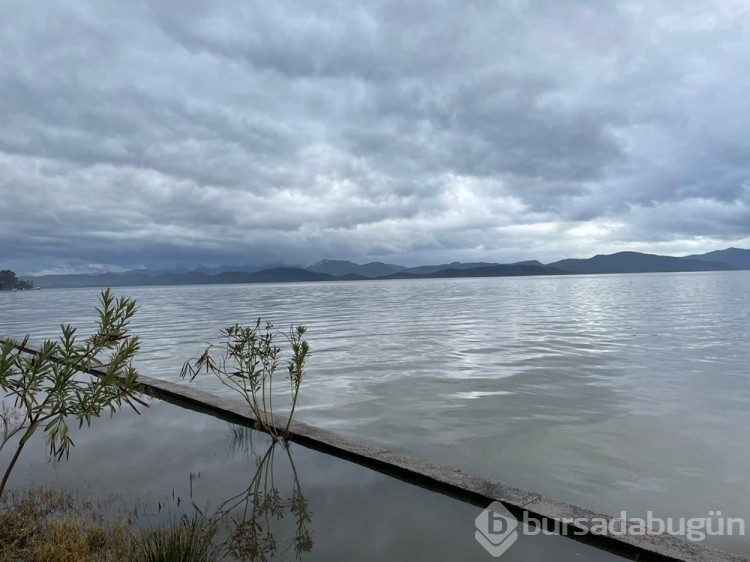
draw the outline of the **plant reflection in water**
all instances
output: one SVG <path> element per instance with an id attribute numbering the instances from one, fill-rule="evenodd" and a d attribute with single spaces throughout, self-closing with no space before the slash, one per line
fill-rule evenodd
<path id="1" fill-rule="evenodd" d="M 298 560 L 305 553 L 310 552 L 314 543 L 310 529 L 311 515 L 309 504 L 303 493 L 291 452 L 291 443 L 272 440 L 262 455 L 258 453 L 253 437 L 257 437 L 256 432 L 246 427 L 230 424 L 231 440 L 227 454 L 233 457 L 238 454 L 243 454 L 255 462 L 256 470 L 248 486 L 236 495 L 224 501 L 208 519 L 214 522 L 221 538 L 217 547 L 221 555 L 247 561 L 265 561 L 292 550 Z"/>

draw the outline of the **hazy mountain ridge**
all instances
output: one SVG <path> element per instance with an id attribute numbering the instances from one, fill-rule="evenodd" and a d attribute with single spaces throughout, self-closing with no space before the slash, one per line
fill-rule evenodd
<path id="1" fill-rule="evenodd" d="M 685 256 L 683 259 L 688 259 L 712 262 L 721 262 L 732 266 L 738 269 L 745 270 L 750 269 L 750 250 L 731 247 L 726 249 L 709 252 L 702 254 Z"/>
<path id="2" fill-rule="evenodd" d="M 305 270 L 337 276 L 341 276 L 351 274 L 360 275 L 367 278 L 374 278 L 389 275 L 398 271 L 406 269 L 405 267 L 381 262 L 371 262 L 361 265 L 354 262 L 343 260 L 323 260 L 313 265 L 306 267 Z"/>
<path id="3" fill-rule="evenodd" d="M 523 260 L 525 261 L 515 262 L 508 265 L 527 265 L 542 266 L 546 265 L 541 262 L 537 260 Z"/>
<path id="4" fill-rule="evenodd" d="M 457 278 L 480 277 L 519 276 L 552 275 L 569 275 L 570 272 L 550 267 L 531 265 L 499 264 L 469 268 L 451 268 L 425 273 L 413 273 L 409 271 L 403 271 L 381 278 L 382 279 L 414 279 L 437 278 Z"/>
<path id="5" fill-rule="evenodd" d="M 155 275 L 143 274 L 106 274 L 54 275 L 30 278 L 41 288 L 115 287 L 132 286 L 214 284 L 258 283 L 273 282 L 305 282 L 326 281 L 359 280 L 365 277 L 355 275 L 333 276 L 328 274 L 313 272 L 300 268 L 286 267 L 266 269 L 254 272 L 235 272 L 229 271 L 211 275 L 200 271 L 195 271 L 184 273 L 164 273 Z"/>
<path id="6" fill-rule="evenodd" d="M 324 260 L 306 268 L 294 266 L 269 267 L 241 266 L 236 271 L 227 266 L 215 268 L 201 268 L 187 272 L 136 270 L 114 273 L 50 275 L 21 278 L 34 281 L 35 286 L 42 288 L 105 287 L 156 285 L 217 284 L 244 283 L 337 281 L 373 279 L 404 279 L 587 274 L 671 272 L 720 271 L 750 268 L 750 249 L 729 248 L 694 256 L 676 257 L 634 252 L 621 252 L 584 259 L 567 259 L 546 264 L 533 260 L 504 264 L 486 262 L 454 263 L 408 267 L 378 262 L 362 264 L 344 260 Z"/>
<path id="7" fill-rule="evenodd" d="M 466 263 L 458 262 L 451 262 L 453 263 L 445 264 L 418 266 L 404 269 L 403 272 L 416 276 L 417 275 L 422 275 L 431 274 L 442 271 L 455 270 L 463 270 L 487 267 L 493 267 L 502 264 L 489 262 L 470 262 Z"/>
<path id="8" fill-rule="evenodd" d="M 609 255 L 599 255 L 586 259 L 565 259 L 547 265 L 574 273 L 581 274 L 636 273 L 665 272 L 680 272 L 703 271 L 732 270 L 737 268 L 724 263 L 699 260 L 634 252 L 621 252 Z"/>

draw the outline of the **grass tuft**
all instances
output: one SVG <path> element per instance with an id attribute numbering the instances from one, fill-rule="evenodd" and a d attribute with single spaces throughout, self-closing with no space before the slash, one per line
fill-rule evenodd
<path id="1" fill-rule="evenodd" d="M 98 561 L 106 562 L 130 559 L 131 533 L 125 524 L 118 524 L 104 529 L 85 508 L 78 505 L 70 493 L 59 493 L 47 488 L 5 494 L 0 504 L 0 562 L 23 561 L 74 562 Z"/>
<path id="2" fill-rule="evenodd" d="M 218 551 L 212 546 L 212 541 L 217 529 L 217 522 L 197 512 L 191 517 L 185 515 L 179 520 L 175 521 L 169 526 L 162 528 L 143 530 L 137 535 L 136 546 L 137 559 L 143 562 L 212 562 L 219 559 Z"/>
<path id="3" fill-rule="evenodd" d="M 45 488 L 31 488 L 23 492 L 17 491 L 7 492 L 0 501 L 0 562 L 119 562 L 125 560 L 139 562 L 213 562 L 219 559 L 211 542 L 217 530 L 217 522 L 198 512 L 192 517 L 184 515 L 167 527 L 133 531 L 125 519 L 118 523 L 104 524 L 93 505 L 79 502 L 73 494 Z"/>

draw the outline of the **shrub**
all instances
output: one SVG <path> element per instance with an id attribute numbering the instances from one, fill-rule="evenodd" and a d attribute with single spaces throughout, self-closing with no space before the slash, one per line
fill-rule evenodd
<path id="1" fill-rule="evenodd" d="M 285 335 L 293 354 L 287 363 L 287 368 L 291 393 L 289 414 L 284 428 L 279 430 L 274 421 L 273 385 L 281 349 L 274 342 L 278 334 L 269 322 L 262 329 L 260 317 L 253 328 L 236 324 L 221 331 L 223 341 L 218 345 L 210 344 L 199 358 L 185 363 L 180 377 L 189 377 L 192 382 L 202 369 L 217 377 L 221 383 L 239 393 L 249 406 L 254 417 L 262 429 L 270 434 L 274 442 L 281 438 L 287 439 L 297 402 L 300 387 L 305 375 L 305 363 L 310 354 L 310 347 L 305 338 L 306 328 L 302 326 L 293 327 Z M 217 356 L 213 354 L 215 347 L 221 351 Z"/>
<path id="2" fill-rule="evenodd" d="M 129 335 L 128 325 L 136 310 L 135 301 L 123 297 L 116 300 L 109 289 L 101 293 L 97 332 L 79 343 L 75 328 L 63 324 L 59 341 L 45 340 L 38 351 L 27 349 L 28 335 L 23 342 L 4 341 L 0 347 L 0 387 L 13 401 L 12 411 L 4 403 L 2 412 L 3 434 L 0 449 L 8 443 L 15 434 L 21 434 L 15 453 L 6 469 L 0 485 L 0 497 L 4 492 L 9 476 L 27 442 L 39 428 L 43 428 L 50 453 L 58 459 L 69 455 L 70 449 L 74 444 L 69 434 L 68 420 L 76 420 L 81 427 L 108 409 L 113 416 L 125 402 L 137 412 L 136 404 L 147 405 L 135 395 L 138 374 L 131 362 L 140 347 L 138 337 Z M 101 378 L 85 374 L 95 367 L 103 372 Z"/>

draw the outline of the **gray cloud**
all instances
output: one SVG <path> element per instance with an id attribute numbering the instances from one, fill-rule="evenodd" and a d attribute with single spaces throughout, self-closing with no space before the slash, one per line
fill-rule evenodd
<path id="1" fill-rule="evenodd" d="M 551 259 L 627 249 L 684 253 L 750 243 L 750 126 L 748 8 L 741 0 L 655 3 L 568 1 L 354 3 L 301 1 L 276 4 L 245 2 L 10 2 L 0 23 L 0 130 L 0 261 L 18 271 L 265 262 L 307 263 L 324 257 L 387 260 L 405 264 L 440 259 Z"/>

